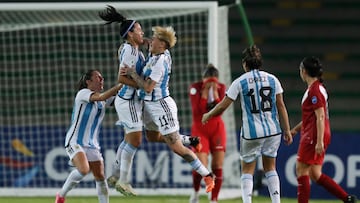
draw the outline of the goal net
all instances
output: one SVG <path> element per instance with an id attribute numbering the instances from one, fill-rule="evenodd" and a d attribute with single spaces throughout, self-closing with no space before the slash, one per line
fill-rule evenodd
<path id="1" fill-rule="evenodd" d="M 84 71 L 90 69 L 99 69 L 105 78 L 105 89 L 116 83 L 118 66 L 117 49 L 121 43 L 118 24 L 106 25 L 98 16 L 98 12 L 103 10 L 108 6 L 104 3 L 92 2 L 94 3 L 0 3 L 0 93 L 1 108 L 0 127 L 0 176 L 0 195 L 52 195 L 60 188 L 72 168 L 68 166 L 68 158 L 63 147 L 66 131 L 70 123 L 73 101 L 76 92 L 75 85 Z M 184 3 L 166 2 L 114 3 L 110 4 L 126 17 L 137 20 L 141 23 L 146 36 L 151 37 L 151 27 L 155 25 L 172 25 L 177 33 L 178 43 L 171 51 L 173 58 L 173 72 L 170 85 L 172 94 L 178 105 L 181 131 L 186 134 L 190 132 L 191 124 L 191 107 L 188 95 L 188 89 L 191 83 L 201 79 L 201 72 L 208 62 L 213 63 L 220 71 L 220 80 L 229 85 L 231 81 L 227 27 L 227 8 L 218 7 L 217 2 L 188 2 Z M 132 184 L 140 194 L 189 194 L 192 184 L 190 166 L 169 150 L 165 144 L 147 143 L 145 138 L 135 157 L 131 176 Z M 239 187 L 239 159 L 233 109 L 225 111 L 224 118 L 228 132 L 227 153 L 224 168 L 224 177 L 223 190 Z M 115 125 L 117 118 L 114 108 L 109 108 L 106 114 L 101 132 L 100 139 L 107 175 L 110 171 L 111 164 L 114 159 L 117 147 L 123 137 L 123 131 Z M 70 195 L 93 195 L 94 182 L 92 175 L 88 175 Z"/>

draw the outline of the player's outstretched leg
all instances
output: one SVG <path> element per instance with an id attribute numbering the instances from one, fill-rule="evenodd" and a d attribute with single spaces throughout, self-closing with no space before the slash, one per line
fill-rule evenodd
<path id="1" fill-rule="evenodd" d="M 189 138 L 190 144 L 188 144 L 194 148 L 196 152 L 200 152 L 202 148 L 202 144 L 200 142 L 200 137 L 194 136 L 193 136 Z"/>
<path id="2" fill-rule="evenodd" d="M 119 181 L 118 180 L 115 186 L 115 189 L 119 192 L 123 194 L 125 196 L 137 196 L 137 194 L 133 188 L 132 187 L 130 183 L 123 183 Z"/>

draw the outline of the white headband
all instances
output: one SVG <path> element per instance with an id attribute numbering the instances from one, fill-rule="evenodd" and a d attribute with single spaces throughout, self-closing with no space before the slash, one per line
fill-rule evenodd
<path id="1" fill-rule="evenodd" d="M 134 25 L 136 21 L 134 19 L 126 31 L 121 37 L 124 38 L 133 26 Z"/>

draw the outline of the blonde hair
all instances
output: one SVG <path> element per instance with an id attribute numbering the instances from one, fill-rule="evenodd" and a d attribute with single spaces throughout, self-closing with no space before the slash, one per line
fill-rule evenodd
<path id="1" fill-rule="evenodd" d="M 176 43 L 177 41 L 177 37 L 175 36 L 176 32 L 174 31 L 173 27 L 170 26 L 166 27 L 156 26 L 152 28 L 153 33 L 153 37 L 155 37 L 166 42 L 168 46 L 168 48 L 172 48 Z"/>

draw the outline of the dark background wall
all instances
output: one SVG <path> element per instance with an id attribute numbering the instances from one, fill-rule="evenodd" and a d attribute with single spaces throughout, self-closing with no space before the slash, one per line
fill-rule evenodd
<path id="1" fill-rule="evenodd" d="M 292 123 L 298 122 L 300 118 L 300 104 L 302 95 L 306 87 L 299 77 L 298 67 L 301 60 L 306 56 L 316 56 L 321 59 L 324 67 L 325 84 L 330 95 L 329 105 L 332 130 L 337 131 L 360 131 L 359 123 L 360 111 L 360 91 L 358 87 L 360 80 L 360 11 L 360 2 L 355 0 L 304 1 L 300 0 L 275 1 L 261 0 L 247 0 L 243 2 L 256 44 L 261 47 L 264 59 L 264 69 L 277 75 L 281 81 L 285 91 L 284 95 Z M 247 44 L 238 8 L 232 6 L 229 17 L 229 27 L 232 73 L 234 77 L 241 74 L 241 51 Z"/>
<path id="2" fill-rule="evenodd" d="M 278 76 L 281 81 L 285 91 L 284 96 L 289 112 L 291 124 L 297 123 L 300 119 L 300 104 L 302 95 L 306 87 L 299 77 L 298 68 L 300 61 L 306 56 L 315 55 L 323 61 L 325 82 L 330 96 L 330 114 L 333 131 L 342 131 L 360 132 L 360 91 L 358 87 L 360 80 L 360 11 L 360 2 L 356 0 L 314 0 L 310 1 L 294 0 L 242 0 L 247 15 L 255 42 L 262 50 L 264 61 L 264 70 L 271 72 Z M 232 75 L 234 79 L 244 72 L 241 67 L 241 52 L 248 44 L 239 11 L 238 7 L 233 4 L 236 0 L 218 0 L 219 4 L 230 6 L 229 19 L 229 33 Z M 73 2 L 69 0 L 57 1 L 24 1 L 0 1 L 1 2 Z M 239 103 L 235 103 L 237 120 L 241 119 Z M 92 0 L 86 2 L 96 2 Z"/>

